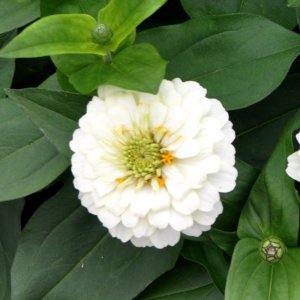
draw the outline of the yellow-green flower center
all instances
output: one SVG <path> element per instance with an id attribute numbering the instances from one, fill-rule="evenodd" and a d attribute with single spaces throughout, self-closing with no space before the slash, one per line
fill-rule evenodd
<path id="1" fill-rule="evenodd" d="M 162 153 L 164 153 L 159 144 L 154 141 L 153 139 L 148 137 L 135 136 L 130 138 L 126 144 L 125 148 L 123 152 L 124 162 L 129 174 L 137 179 L 142 178 L 147 181 L 155 177 L 161 176 L 161 168 L 163 164 L 162 159 Z"/>

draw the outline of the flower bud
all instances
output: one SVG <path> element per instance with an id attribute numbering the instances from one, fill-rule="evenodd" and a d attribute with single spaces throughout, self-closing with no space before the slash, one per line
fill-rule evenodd
<path id="1" fill-rule="evenodd" d="M 271 237 L 267 239 L 266 239 L 261 243 L 260 248 L 260 254 L 264 260 L 274 263 L 280 261 L 284 254 L 286 249 L 285 245 L 277 238 Z"/>
<path id="2" fill-rule="evenodd" d="M 113 35 L 113 33 L 108 25 L 104 24 L 97 24 L 95 28 L 92 31 L 92 38 L 95 43 L 103 45 L 107 44 L 111 39 Z"/>

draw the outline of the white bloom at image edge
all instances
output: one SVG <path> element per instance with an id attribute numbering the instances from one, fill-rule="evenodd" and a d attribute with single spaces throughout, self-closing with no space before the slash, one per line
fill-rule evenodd
<path id="1" fill-rule="evenodd" d="M 234 168 L 235 160 L 235 149 L 232 144 L 235 136 L 228 114 L 218 100 L 206 98 L 206 90 L 194 81 L 182 82 L 179 78 L 171 81 L 163 80 L 156 95 L 122 89 L 110 86 L 99 87 L 98 93 L 87 106 L 87 112 L 79 121 L 80 128 L 75 130 L 70 146 L 74 153 L 72 157 L 72 171 L 74 175 L 74 185 L 79 191 L 79 198 L 90 213 L 96 215 L 112 236 L 124 242 L 130 241 L 137 247 L 153 246 L 159 248 L 175 245 L 179 241 L 181 233 L 191 236 L 200 236 L 202 232 L 209 230 L 223 209 L 219 193 L 233 191 L 238 171 Z"/>
<path id="2" fill-rule="evenodd" d="M 289 156 L 288 157 L 288 165 L 286 171 L 289 176 L 295 180 L 299 182 L 300 182 L 300 149 Z M 300 131 L 296 136 L 296 138 L 299 144 L 300 144 Z"/>

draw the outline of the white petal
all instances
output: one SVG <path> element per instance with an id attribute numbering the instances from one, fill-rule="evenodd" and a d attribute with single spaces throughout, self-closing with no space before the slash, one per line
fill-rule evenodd
<path id="1" fill-rule="evenodd" d="M 173 210 L 171 211 L 170 212 L 170 222 L 169 220 L 170 225 L 173 229 L 177 231 L 181 231 L 193 225 L 193 219 L 191 215 L 184 215 L 179 213 L 174 210 Z"/>
<path id="2" fill-rule="evenodd" d="M 213 211 L 208 212 L 200 211 L 196 211 L 193 215 L 194 220 L 198 223 L 205 226 L 209 226 L 213 224 L 218 216 L 218 215 L 222 213 L 223 209 L 223 207 L 221 201 L 217 201 L 219 202 L 216 202 L 212 210 Z"/>
<path id="3" fill-rule="evenodd" d="M 181 158 L 180 159 L 184 158 L 193 157 L 197 155 L 200 151 L 200 147 L 198 142 L 195 140 L 188 140 L 184 142 L 175 150 L 173 155 L 177 158 Z"/>
<path id="4" fill-rule="evenodd" d="M 186 139 L 192 139 L 196 137 L 196 136 L 199 132 L 201 128 L 200 122 L 196 119 L 192 117 L 191 117 L 187 119 L 185 123 L 181 128 L 176 131 L 176 135 L 178 135 L 183 137 Z"/>
<path id="5" fill-rule="evenodd" d="M 191 115 L 197 117 L 195 118 L 200 119 L 205 115 L 206 115 L 209 110 L 211 106 L 208 100 L 205 98 L 206 90 L 205 90 L 201 88 L 200 89 L 196 89 L 190 90 L 184 97 L 183 106 Z"/>
<path id="6" fill-rule="evenodd" d="M 221 126 L 223 126 L 227 123 L 229 119 L 229 115 L 228 114 L 221 103 L 221 102 L 215 99 L 210 99 L 211 105 L 208 115 L 209 117 L 213 117 L 215 119 L 219 122 Z"/>
<path id="7" fill-rule="evenodd" d="M 163 168 L 163 173 L 165 177 L 170 179 L 175 182 L 179 182 L 178 183 L 185 181 L 183 180 L 185 179 L 183 174 L 178 168 L 175 164 L 171 164 L 173 165 L 165 165 Z"/>
<path id="8" fill-rule="evenodd" d="M 173 107 L 169 108 L 167 116 L 164 122 L 163 126 L 172 132 L 176 132 L 179 128 L 183 126 L 188 116 L 187 117 L 187 113 L 180 108 L 175 106 L 176 107 Z"/>
<path id="9" fill-rule="evenodd" d="M 183 96 L 192 91 L 201 91 L 201 93 L 204 97 L 205 96 L 207 92 L 206 89 L 201 86 L 200 85 L 198 82 L 192 81 L 187 81 L 183 82 L 180 78 L 176 78 L 172 80 L 172 81 L 176 90 Z"/>
<path id="10" fill-rule="evenodd" d="M 136 191 L 136 197 L 131 201 L 130 210 L 136 215 L 144 218 L 151 208 L 151 203 L 153 196 L 154 198 L 155 192 L 149 187 L 143 187 L 140 191 Z"/>
<path id="11" fill-rule="evenodd" d="M 175 198 L 172 203 L 172 204 L 176 211 L 182 214 L 187 215 L 191 214 L 192 213 L 199 208 L 199 205 L 200 201 L 199 197 L 195 191 L 191 191 L 185 196 L 180 199 L 175 200 Z"/>
<path id="12" fill-rule="evenodd" d="M 182 231 L 182 233 L 186 234 L 187 235 L 197 237 L 201 235 L 203 233 L 201 232 L 208 231 L 211 227 L 212 226 L 207 226 L 201 225 L 197 223 L 194 223 L 192 226 Z"/>
<path id="13" fill-rule="evenodd" d="M 153 244 L 150 239 L 151 238 L 139 238 L 133 237 L 131 240 L 132 244 L 137 247 L 149 247 L 153 246 Z"/>
<path id="14" fill-rule="evenodd" d="M 132 238 L 133 235 L 132 230 L 125 227 L 121 224 L 120 224 L 115 227 L 109 229 L 110 234 L 114 237 L 116 237 L 122 241 L 124 243 L 128 241 Z"/>
<path id="15" fill-rule="evenodd" d="M 156 128 L 161 127 L 165 120 L 167 113 L 167 106 L 157 101 L 156 101 L 151 105 L 150 112 L 150 127 L 152 130 Z"/>
<path id="16" fill-rule="evenodd" d="M 178 164 L 178 166 L 185 174 L 189 173 L 187 168 L 197 168 L 200 172 L 202 174 L 213 174 L 219 171 L 221 166 L 220 162 L 220 158 L 216 155 L 211 155 L 209 156 L 204 158 L 200 157 L 195 157 L 183 160 L 183 161 Z M 185 171 L 183 170 L 186 169 Z"/>
<path id="17" fill-rule="evenodd" d="M 220 200 L 220 196 L 216 188 L 212 185 L 208 183 L 206 183 L 202 188 L 197 191 L 198 194 L 200 199 L 198 208 L 202 211 L 203 211 L 207 212 L 212 210 L 216 202 L 217 202 Z"/>
<path id="18" fill-rule="evenodd" d="M 208 180 L 211 183 L 215 186 L 216 186 L 219 192 L 229 192 L 233 190 L 235 188 L 237 175 L 238 175 L 237 170 L 233 167 L 224 163 L 221 164 L 221 169 L 217 173 L 209 175 Z"/>
<path id="19" fill-rule="evenodd" d="M 222 161 L 226 161 L 226 163 L 233 166 L 235 163 L 235 149 L 233 145 L 232 144 L 222 143 L 218 143 L 214 148 L 214 153 L 220 157 Z"/>
<path id="20" fill-rule="evenodd" d="M 182 198 L 190 189 L 190 186 L 185 182 L 179 183 L 175 181 L 171 178 L 167 178 L 165 182 L 165 184 L 169 193 L 170 193 L 173 198 L 178 199 Z"/>
<path id="21" fill-rule="evenodd" d="M 117 187 L 116 183 L 108 183 L 104 182 L 100 179 L 96 179 L 98 180 L 93 181 L 93 187 L 95 190 L 98 196 L 98 197 L 102 197 L 110 192 Z"/>
<path id="22" fill-rule="evenodd" d="M 126 188 L 120 190 L 122 191 L 120 202 L 120 205 L 125 208 L 127 208 L 130 204 L 138 195 L 136 192 L 135 188 L 131 186 L 127 186 Z"/>
<path id="23" fill-rule="evenodd" d="M 235 133 L 233 129 L 232 128 L 232 124 L 229 120 L 224 127 L 223 126 L 222 131 L 224 135 L 223 141 L 227 143 L 232 143 L 234 141 L 235 137 Z"/>
<path id="24" fill-rule="evenodd" d="M 144 219 L 140 219 L 137 225 L 136 226 L 132 228 L 133 235 L 138 238 L 144 237 L 148 237 L 148 236 L 152 235 L 155 230 L 155 227 L 148 223 L 148 220 Z"/>
<path id="25" fill-rule="evenodd" d="M 300 158 L 299 151 L 298 151 L 288 156 L 288 165 L 286 171 L 287 174 L 292 178 L 297 181 L 300 181 Z"/>
<path id="26" fill-rule="evenodd" d="M 159 93 L 161 97 L 161 101 L 166 104 L 170 107 L 181 104 L 182 98 L 180 94 L 181 93 L 178 93 L 174 87 L 174 86 L 173 82 L 165 80 L 163 80 L 160 86 Z"/>
<path id="27" fill-rule="evenodd" d="M 156 211 L 164 209 L 169 207 L 170 205 L 170 196 L 168 192 L 167 192 L 165 188 L 160 188 L 158 192 L 154 193 L 150 203 L 151 205 L 151 209 L 152 211 Z"/>
<path id="28" fill-rule="evenodd" d="M 207 213 L 207 212 L 198 211 L 193 214 L 193 216 L 194 220 L 198 223 L 202 225 L 209 226 L 213 224 L 215 222 L 216 218 L 216 217 Z"/>
<path id="29" fill-rule="evenodd" d="M 126 210 L 121 216 L 121 220 L 123 225 L 126 227 L 132 228 L 136 226 L 139 220 L 139 219 L 136 215 L 132 214 L 129 210 Z"/>
<path id="30" fill-rule="evenodd" d="M 160 210 L 162 211 L 153 212 L 149 213 L 148 218 L 150 224 L 157 228 L 162 229 L 166 228 L 169 224 L 170 213 L 169 210 Z"/>
<path id="31" fill-rule="evenodd" d="M 120 222 L 120 218 L 116 216 L 115 215 L 104 208 L 105 209 L 100 209 L 98 212 L 98 217 L 101 222 L 102 222 L 105 227 L 110 228 L 115 227 Z"/>
<path id="32" fill-rule="evenodd" d="M 156 230 L 154 234 L 150 236 L 150 239 L 153 244 L 156 248 L 161 249 L 167 246 L 173 246 L 178 243 L 180 238 L 180 234 L 179 232 L 174 230 L 170 227 L 165 228 L 167 229 L 160 230 Z"/>
<path id="33" fill-rule="evenodd" d="M 73 181 L 75 188 L 81 192 L 87 193 L 85 192 L 91 192 L 93 189 L 93 182 L 92 180 L 81 177 L 77 176 L 79 177 L 75 177 L 74 181 Z"/>
<path id="34" fill-rule="evenodd" d="M 87 106 L 87 111 L 88 115 L 90 113 L 101 112 L 105 112 L 106 109 L 104 101 L 99 98 L 100 97 L 95 96 L 91 99 L 93 100 L 89 102 Z"/>
<path id="35" fill-rule="evenodd" d="M 127 208 L 121 205 L 120 206 L 121 195 L 121 191 L 117 189 L 103 197 L 104 202 L 105 200 L 105 205 L 106 209 L 112 213 L 117 216 L 120 216 L 125 210 Z"/>

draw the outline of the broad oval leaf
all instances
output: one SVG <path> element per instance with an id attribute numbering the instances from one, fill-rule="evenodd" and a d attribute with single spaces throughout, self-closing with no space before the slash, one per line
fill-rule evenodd
<path id="1" fill-rule="evenodd" d="M 239 158 L 256 167 L 261 169 L 264 165 L 266 161 L 270 156 L 279 138 L 280 134 L 284 127 L 290 120 L 295 112 L 300 108 L 299 97 L 300 99 L 300 89 L 299 84 L 300 78 L 300 74 L 289 74 L 279 88 L 275 90 L 272 94 L 262 101 L 245 109 L 233 111 L 230 114 L 230 118 L 234 125 L 237 136 L 234 144 L 237 150 Z"/>
<path id="2" fill-rule="evenodd" d="M 23 1 L 17 0 L 0 0 L 0 34 L 22 26 L 30 22 L 39 17 L 40 13 L 40 9 L 39 0 L 27 0 Z"/>
<path id="3" fill-rule="evenodd" d="M 295 10 L 287 7 L 286 0 L 180 0 L 185 10 L 191 18 L 196 18 L 200 16 L 211 15 L 219 15 L 231 13 L 251 13 L 264 16 L 277 23 L 290 29 L 292 29 L 296 26 L 297 22 L 295 12 Z"/>
<path id="4" fill-rule="evenodd" d="M 288 6 L 291 7 L 299 7 L 300 5 L 300 0 L 288 0 Z"/>
<path id="5" fill-rule="evenodd" d="M 238 236 L 241 238 L 253 237 L 262 240 L 271 236 L 276 236 L 283 240 L 287 246 L 297 246 L 298 242 L 299 218 L 299 197 L 296 193 L 293 180 L 289 178 L 285 171 L 287 164 L 287 156 L 294 152 L 293 148 L 292 135 L 293 131 L 300 128 L 300 110 L 298 110 L 294 117 L 285 129 L 283 134 L 266 165 L 252 189 L 250 195 L 241 215 L 238 230 Z"/>
<path id="6" fill-rule="evenodd" d="M 259 241 L 251 238 L 247 238 L 242 240 L 238 243 L 234 252 L 233 259 L 231 264 L 226 287 L 225 296 L 225 300 L 267 300 L 265 299 L 272 300 L 299 300 L 300 288 L 299 282 L 300 278 L 299 270 L 300 266 L 300 250 L 297 248 L 290 248 L 280 261 L 272 264 L 263 260 L 259 253 Z"/>
<path id="7" fill-rule="evenodd" d="M 0 59 L 0 97 L 1 97 L 5 96 L 4 89 L 10 87 L 13 78 L 15 66 L 15 61 L 12 59 Z M 15 36 L 16 31 L 11 31 L 11 32 L 0 34 L 0 49 Z"/>
<path id="8" fill-rule="evenodd" d="M 136 300 L 158 299 L 156 300 L 171 299 L 194 299 L 192 298 L 187 298 L 188 295 L 199 289 L 206 291 L 208 285 L 210 288 L 213 284 L 208 274 L 204 268 L 198 264 L 192 263 L 186 260 L 178 258 L 179 259 L 174 268 L 170 271 L 164 274 L 157 279 L 139 295 Z"/>
<path id="9" fill-rule="evenodd" d="M 14 58 L 23 57 L 38 57 L 52 55 L 72 53 L 89 53 L 103 55 L 107 52 L 102 46 L 93 42 L 91 33 L 96 25 L 96 20 L 89 15 L 81 14 L 63 14 L 61 15 L 53 15 L 41 19 L 29 26 L 23 31 L 3 49 L 0 52 L 0 57 Z"/>
<path id="10" fill-rule="evenodd" d="M 200 242 L 190 241 L 186 240 L 183 247 L 182 253 L 183 257 L 193 262 L 199 263 L 206 269 L 213 280 L 214 283 L 222 293 L 224 293 L 227 275 L 229 267 L 229 263 L 225 258 L 222 250 L 218 247 L 212 242 L 208 239 L 205 241 Z"/>
<path id="11" fill-rule="evenodd" d="M 69 181 L 58 194 L 44 204 L 34 215 L 27 224 L 21 238 L 12 270 L 12 300 L 19 300 L 62 299 L 67 300 L 97 299 L 114 300 L 118 299 L 129 300 L 138 295 L 146 286 L 163 273 L 173 267 L 180 251 L 181 245 L 160 250 L 152 248 L 137 248 L 128 243 L 124 244 L 110 236 L 96 217 L 87 213 L 86 209 L 81 206 L 71 182 Z"/>
<path id="12" fill-rule="evenodd" d="M 28 195 L 39 190 L 47 185 L 66 169 L 69 163 L 57 150 L 34 123 L 29 119 L 28 115 L 11 100 L 7 98 L 0 99 L 0 126 L 2 134 L 0 136 L 0 191 L 0 201 L 15 199 Z"/>
<path id="13" fill-rule="evenodd" d="M 13 201 L 5 202 L 0 202 L 0 271 L 0 287 L 1 285 L 0 294 L 0 299 L 5 300 L 10 299 L 11 290 L 10 275 L 10 271 L 13 260 L 17 246 L 18 240 L 21 234 L 21 213 L 25 202 L 21 199 Z"/>
<path id="14" fill-rule="evenodd" d="M 107 6 L 99 11 L 98 22 L 108 25 L 113 33 L 111 41 L 106 45 L 110 51 L 116 51 L 119 45 L 140 23 L 151 15 L 164 4 L 168 0 L 132 0 L 128 1 L 120 0 L 111 0 Z"/>
<path id="15" fill-rule="evenodd" d="M 152 45 L 146 44 L 137 44 L 124 49 L 112 57 L 112 62 L 104 62 L 101 57 L 93 55 L 78 55 L 56 56 L 52 57 L 53 62 L 61 72 L 68 76 L 69 82 L 80 92 L 86 94 L 95 90 L 101 85 L 109 84 L 132 90 L 137 90 L 152 93 L 156 93 L 161 82 L 164 77 L 166 66 L 166 61 L 162 59 L 157 51 Z"/>
<path id="16" fill-rule="evenodd" d="M 46 0 L 41 0 L 41 15 L 44 16 L 58 14 L 72 14 L 77 13 L 88 14 L 96 18 L 99 10 L 108 4 L 109 0 L 50 0 L 52 1 Z"/>
<path id="17" fill-rule="evenodd" d="M 24 110 L 31 120 L 43 133 L 52 145 L 56 148 L 59 153 L 63 154 L 66 159 L 69 159 L 71 155 L 71 151 L 69 147 L 69 142 L 75 129 L 78 127 L 78 119 L 85 113 L 87 104 L 90 99 L 90 97 L 64 92 L 50 91 L 39 89 L 25 89 L 23 90 L 7 90 L 7 95 L 19 106 Z"/>
<path id="18" fill-rule="evenodd" d="M 195 80 L 208 89 L 208 96 L 220 99 L 228 110 L 246 107 L 261 100 L 273 91 L 283 80 L 291 64 L 300 51 L 300 36 L 260 16 L 241 14 L 232 14 L 230 15 L 203 17 L 177 25 L 167 26 L 145 31 L 138 36 L 138 41 L 152 43 L 164 58 L 170 61 L 167 70 L 167 78 L 180 77 L 184 80 Z"/>

